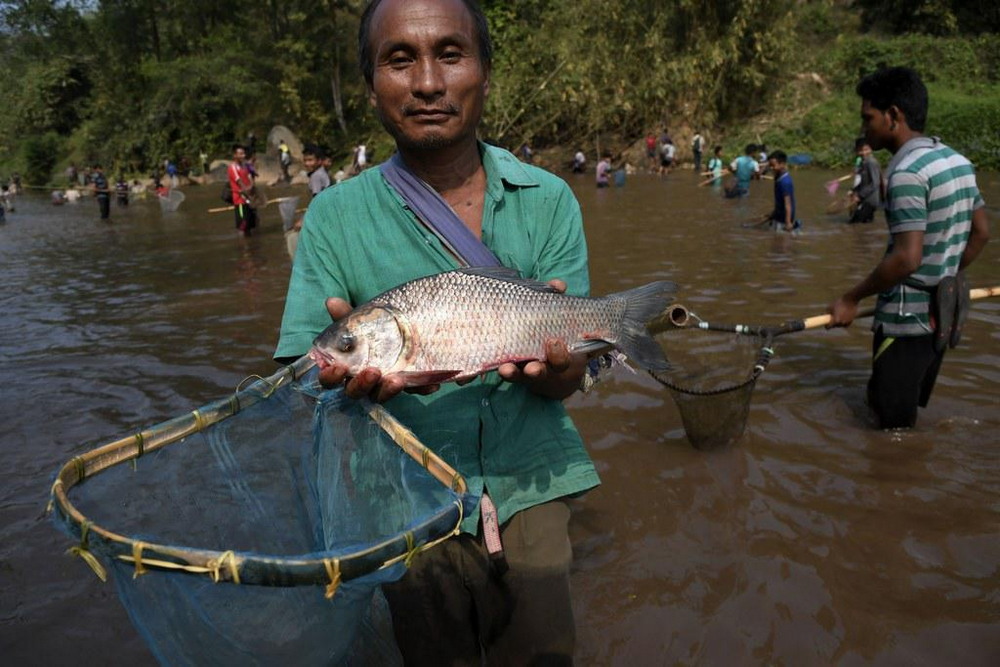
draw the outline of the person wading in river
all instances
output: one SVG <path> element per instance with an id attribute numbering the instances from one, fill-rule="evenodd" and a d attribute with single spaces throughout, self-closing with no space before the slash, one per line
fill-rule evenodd
<path id="1" fill-rule="evenodd" d="M 872 374 L 868 384 L 868 401 L 883 429 L 914 426 L 919 406 L 926 407 L 938 373 L 948 340 L 953 337 L 948 325 L 954 314 L 954 299 L 947 303 L 944 288 L 974 261 L 988 241 L 989 225 L 973 168 L 968 160 L 935 138 L 923 136 L 928 104 L 928 93 L 918 74 L 910 68 L 896 67 L 876 71 L 858 84 L 863 132 L 872 150 L 887 149 L 894 155 L 887 169 L 887 216 L 890 238 L 886 254 L 871 273 L 830 305 L 831 326 L 849 326 L 857 314 L 859 300 L 878 293 L 874 324 Z M 950 284 L 950 293 L 960 297 L 969 290 L 962 279 Z"/>
<path id="2" fill-rule="evenodd" d="M 91 181 L 97 201 L 99 205 L 100 217 L 103 221 L 109 219 L 110 211 L 110 188 L 101 164 L 95 164 L 93 167 L 93 173 Z"/>
<path id="3" fill-rule="evenodd" d="M 587 254 L 579 205 L 566 183 L 549 172 L 521 162 L 511 153 L 476 140 L 490 81 L 492 47 L 484 14 L 472 0 L 376 0 L 365 9 L 359 29 L 359 59 L 377 117 L 395 141 L 399 158 L 320 193 L 309 205 L 292 271 L 276 359 L 284 362 L 307 353 L 318 333 L 358 305 L 405 281 L 456 268 L 457 258 L 416 216 L 386 179 L 386 169 L 406 169 L 444 199 L 465 229 L 512 269 L 578 296 L 589 293 Z M 394 622 L 394 633 L 408 665 L 572 664 L 575 634 L 569 589 L 570 546 L 566 497 L 578 495 L 600 483 L 596 471 L 561 401 L 579 389 L 589 363 L 585 356 L 569 353 L 562 342 L 548 341 L 545 362 L 507 363 L 462 387 L 452 383 L 403 394 L 404 377 L 368 368 L 348 379 L 346 366 L 335 363 L 321 371 L 319 378 L 326 387 L 344 383 L 347 396 L 389 401 L 386 407 L 432 449 L 440 453 L 465 476 L 473 493 L 488 492 L 457 535 L 416 556 L 402 580 L 384 587 Z"/>
<path id="4" fill-rule="evenodd" d="M 243 145 L 238 144 L 233 146 L 233 161 L 229 166 L 227 171 L 229 184 L 231 189 L 235 215 L 235 225 L 244 237 L 249 237 L 257 223 L 256 209 L 251 205 L 251 201 L 254 185 L 253 176 L 246 162 L 247 150 Z"/>

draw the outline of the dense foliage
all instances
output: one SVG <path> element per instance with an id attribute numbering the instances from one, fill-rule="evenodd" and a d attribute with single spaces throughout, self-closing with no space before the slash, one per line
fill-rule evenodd
<path id="1" fill-rule="evenodd" d="M 527 140 L 537 148 L 552 147 L 623 150 L 643 135 L 668 126 L 682 140 L 697 128 L 707 132 L 711 143 L 723 139 L 728 152 L 752 139 L 793 152 L 805 150 L 829 165 L 846 160 L 858 123 L 854 85 L 858 76 L 882 64 L 910 64 L 924 72 L 932 87 L 931 130 L 972 155 L 981 165 L 1000 167 L 1000 48 L 997 4 L 951 0 L 715 0 L 633 0 L 621 4 L 597 0 L 485 0 L 497 50 L 483 135 L 512 148 Z M 96 161 L 135 172 L 168 158 L 196 163 L 202 149 L 214 157 L 227 156 L 229 143 L 252 132 L 262 139 L 276 123 L 290 127 L 301 139 L 325 144 L 341 159 L 361 140 L 383 157 L 390 147 L 368 106 L 355 55 L 357 23 L 364 0 L 214 0 L 9 0 L 0 2 L 0 85 L 5 92 L 5 113 L 0 116 L 0 171 L 21 170 L 32 183 L 44 182 L 68 163 Z"/>

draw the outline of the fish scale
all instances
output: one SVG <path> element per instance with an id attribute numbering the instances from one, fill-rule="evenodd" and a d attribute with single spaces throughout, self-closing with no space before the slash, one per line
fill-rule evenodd
<path id="1" fill-rule="evenodd" d="M 476 371 L 508 361 L 544 357 L 544 342 L 555 337 L 568 342 L 590 333 L 610 338 L 611 332 L 606 323 L 620 321 L 625 305 L 612 299 L 586 299 L 546 292 L 484 277 L 447 273 L 385 295 L 384 304 L 407 313 L 416 330 L 437 343 L 423 348 L 423 354 L 414 361 L 413 370 L 459 369 L 467 372 Z"/>
<path id="2" fill-rule="evenodd" d="M 645 330 L 645 323 L 664 310 L 675 288 L 672 283 L 661 281 L 620 293 L 596 298 L 576 297 L 559 293 L 544 283 L 519 278 L 513 270 L 501 268 L 455 270 L 411 281 L 379 295 L 327 329 L 317 338 L 312 355 L 321 366 L 341 362 L 355 374 L 368 365 L 386 372 L 405 374 L 410 386 L 472 376 L 510 361 L 544 359 L 546 340 L 563 340 L 571 350 L 582 346 L 590 350 L 614 345 L 630 356 L 638 355 L 640 364 L 651 368 L 666 368 L 662 352 Z"/>

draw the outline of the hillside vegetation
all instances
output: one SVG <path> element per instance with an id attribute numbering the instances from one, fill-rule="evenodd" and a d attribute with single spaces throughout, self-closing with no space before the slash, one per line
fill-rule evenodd
<path id="1" fill-rule="evenodd" d="M 483 136 L 514 149 L 525 141 L 556 156 L 599 146 L 619 153 L 649 132 L 670 128 L 685 158 L 688 137 L 699 128 L 731 155 L 749 141 L 812 155 L 822 165 L 846 164 L 858 126 L 858 102 L 853 91 L 859 76 L 885 63 L 916 66 L 928 81 L 932 99 L 928 130 L 967 154 L 981 168 L 1000 168 L 1000 10 L 995 2 L 948 0 L 717 0 L 632 0 L 620 4 L 596 0 L 486 0 L 483 5 L 491 24 L 496 52 Z M 323 144 L 342 160 L 359 141 L 374 147 L 376 160 L 384 158 L 392 146 L 369 109 L 355 56 L 360 0 L 197 1 L 193 0 L 22 0 L 0 4 L 0 85 L 5 92 L 5 111 L 0 117 L 0 175 L 19 170 L 29 183 L 46 183 L 67 164 L 100 161 L 114 169 L 142 173 L 167 157 L 196 164 L 199 151 L 225 158 L 231 142 L 253 132 L 262 140 L 276 123 L 287 126 L 303 140 Z"/>

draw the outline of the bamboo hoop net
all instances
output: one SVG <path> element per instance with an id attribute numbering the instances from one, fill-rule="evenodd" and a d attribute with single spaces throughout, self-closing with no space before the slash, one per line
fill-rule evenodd
<path id="1" fill-rule="evenodd" d="M 105 571 L 90 549 L 96 543 L 119 560 L 134 563 L 137 576 L 150 569 L 208 575 L 215 581 L 267 586 L 325 585 L 335 590 L 337 583 L 366 575 L 404 560 L 458 533 L 465 511 L 460 499 L 440 510 L 412 529 L 350 554 L 325 557 L 274 557 L 229 550 L 208 550 L 148 542 L 117 533 L 91 521 L 73 505 L 68 496 L 70 489 L 107 469 L 139 458 L 145 454 L 176 443 L 269 397 L 278 387 L 302 377 L 315 364 L 307 356 L 266 378 L 259 378 L 231 396 L 208 404 L 186 414 L 89 451 L 66 462 L 59 471 L 52 486 L 49 508 L 80 542 L 69 551 L 83 558 L 103 581 L 106 577 Z M 422 443 L 380 405 L 373 405 L 368 414 L 400 448 L 427 470 L 437 481 L 460 495 L 467 493 L 467 484 L 462 476 Z"/>

